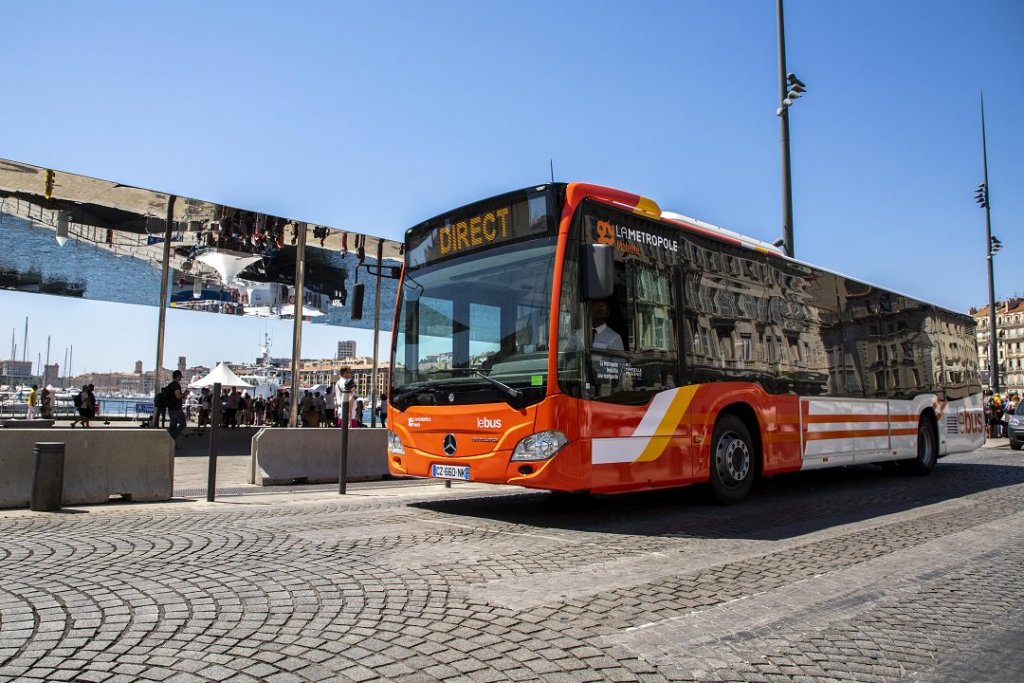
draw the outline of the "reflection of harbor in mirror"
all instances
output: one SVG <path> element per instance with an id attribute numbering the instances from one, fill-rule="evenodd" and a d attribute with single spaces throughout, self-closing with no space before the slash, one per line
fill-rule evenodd
<path id="1" fill-rule="evenodd" d="M 358 284 L 372 302 L 379 282 L 382 311 L 393 311 L 398 283 L 392 277 L 376 278 L 379 263 L 400 264 L 404 246 L 398 242 L 201 200 L 167 194 L 0 158 L 0 226 L 7 248 L 0 250 L 0 288 L 154 306 L 160 299 L 162 266 L 167 265 L 171 287 L 167 303 L 173 308 L 270 319 L 291 319 L 297 314 L 310 323 L 365 328 L 375 327 L 373 316 L 352 315 L 356 302 L 348 293 Z M 296 288 L 296 267 L 300 261 L 304 264 L 302 287 Z M 392 317 L 386 313 L 379 320 L 381 330 L 389 331 Z"/>
<path id="2" fill-rule="evenodd" d="M 318 326 L 316 337 L 323 338 L 323 325 L 373 329 L 376 347 L 379 333 L 391 331 L 404 243 L 192 198 L 188 198 L 0 158 L 0 289 L 36 294 L 43 293 L 78 299 L 206 312 L 271 321 L 298 320 Z M 8 405 L 21 406 L 16 389 L 32 378 L 77 391 L 83 382 L 95 383 L 101 405 L 135 406 L 149 402 L 170 371 L 167 367 L 142 372 L 141 354 L 129 348 L 116 362 L 128 357 L 136 361 L 136 372 L 70 372 L 70 357 L 64 358 L 63 379 L 40 366 L 8 380 L 12 393 Z M 255 394 L 268 397 L 291 385 L 293 368 L 312 386 L 329 381 L 329 369 L 305 370 L 297 359 L 271 359 L 266 347 L 255 363 L 230 363 Z M 160 366 L 171 364 L 162 346 L 166 320 L 161 313 L 158 352 Z M 184 368 L 184 354 L 178 361 L 189 382 L 211 370 L 205 367 Z M 61 333 L 81 333 L 56 321 Z M 125 318 L 138 318 L 138 312 L 125 312 Z M 193 336 L 206 338 L 204 329 Z"/>

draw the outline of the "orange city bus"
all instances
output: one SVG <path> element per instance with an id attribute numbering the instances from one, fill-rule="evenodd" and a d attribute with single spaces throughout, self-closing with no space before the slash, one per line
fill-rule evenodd
<path id="1" fill-rule="evenodd" d="M 494 197 L 428 220 L 407 231 L 404 264 L 393 336 L 388 414 L 388 462 L 393 475 L 489 482 L 560 491 L 614 493 L 708 482 L 716 498 L 727 504 L 742 499 L 758 476 L 871 462 L 913 473 L 928 474 L 942 455 L 976 449 L 984 442 L 983 408 L 972 318 L 789 258 L 774 247 L 660 208 L 651 199 L 595 185 L 552 183 Z"/>

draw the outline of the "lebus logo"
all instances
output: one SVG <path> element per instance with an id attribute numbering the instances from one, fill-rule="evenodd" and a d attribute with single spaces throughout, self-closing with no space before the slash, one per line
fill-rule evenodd
<path id="1" fill-rule="evenodd" d="M 595 227 L 597 243 L 612 245 L 620 252 L 638 256 L 642 254 L 641 245 L 648 245 L 658 249 L 662 249 L 673 252 L 678 252 L 678 242 L 672 239 L 639 230 L 622 227 L 608 221 L 597 221 Z"/>
<path id="2" fill-rule="evenodd" d="M 962 411 L 958 413 L 957 420 L 958 430 L 960 434 L 979 434 L 984 433 L 985 425 L 983 412 L 979 411 Z"/>

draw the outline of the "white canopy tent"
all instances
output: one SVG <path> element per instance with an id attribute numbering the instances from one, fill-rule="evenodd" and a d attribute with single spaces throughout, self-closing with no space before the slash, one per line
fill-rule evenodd
<path id="1" fill-rule="evenodd" d="M 195 381 L 190 384 L 190 388 L 195 388 L 212 387 L 215 383 L 220 383 L 222 387 L 227 388 L 231 387 L 250 388 L 254 385 L 238 377 L 226 364 L 222 362 L 206 376 Z"/>
<path id="2" fill-rule="evenodd" d="M 260 261 L 261 257 L 243 253 L 226 251 L 208 251 L 197 256 L 196 260 L 205 264 L 216 270 L 224 284 L 229 286 L 233 284 L 238 274 L 254 263 Z"/>

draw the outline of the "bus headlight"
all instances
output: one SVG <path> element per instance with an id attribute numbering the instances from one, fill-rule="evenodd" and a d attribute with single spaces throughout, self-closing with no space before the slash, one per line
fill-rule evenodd
<path id="1" fill-rule="evenodd" d="M 404 455 L 404 447 L 400 439 L 396 433 L 388 429 L 387 436 L 387 447 L 389 452 L 400 455 Z"/>
<path id="2" fill-rule="evenodd" d="M 521 440 L 516 446 L 511 457 L 511 461 L 542 461 L 550 459 L 564 446 L 568 443 L 567 437 L 559 431 L 552 430 L 531 435 Z"/>

